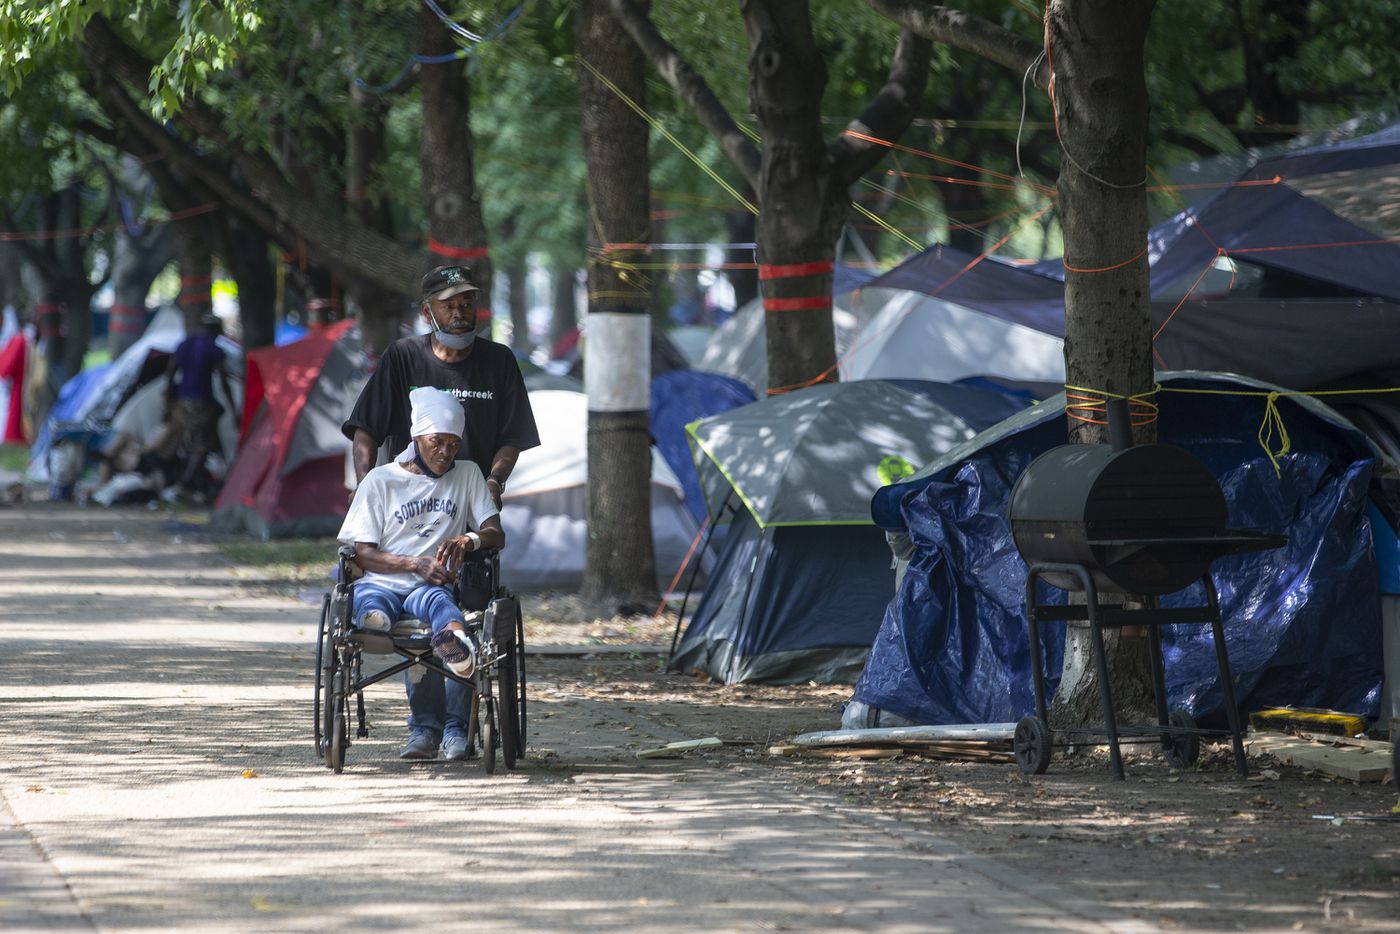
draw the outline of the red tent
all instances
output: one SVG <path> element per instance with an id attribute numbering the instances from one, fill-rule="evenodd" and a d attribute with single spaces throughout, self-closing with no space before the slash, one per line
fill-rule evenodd
<path id="1" fill-rule="evenodd" d="M 27 341 L 22 333 L 13 336 L 0 352 L 0 383 L 7 383 L 6 404 L 0 408 L 0 443 L 28 444 L 28 439 L 24 436 L 22 418 L 22 404 L 26 367 Z"/>
<path id="2" fill-rule="evenodd" d="M 332 535 L 339 529 L 348 503 L 344 472 L 349 444 L 339 429 L 369 375 L 357 323 L 347 320 L 319 329 L 288 345 L 258 349 L 247 354 L 243 418 L 239 449 L 214 508 L 211 524 L 222 531 L 247 531 L 266 539 L 298 535 Z"/>

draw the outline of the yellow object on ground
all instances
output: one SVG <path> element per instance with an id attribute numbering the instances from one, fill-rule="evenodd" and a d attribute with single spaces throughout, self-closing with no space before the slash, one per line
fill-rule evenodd
<path id="1" fill-rule="evenodd" d="M 1278 707 L 1250 713 L 1250 726 L 1257 730 L 1273 730 L 1302 729 L 1346 736 L 1355 736 L 1365 731 L 1365 720 L 1358 715 L 1331 710 L 1308 708 Z"/>

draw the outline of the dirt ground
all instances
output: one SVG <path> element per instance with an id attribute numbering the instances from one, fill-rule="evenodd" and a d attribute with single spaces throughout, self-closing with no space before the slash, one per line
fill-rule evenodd
<path id="1" fill-rule="evenodd" d="M 1127 782 L 1111 780 L 1105 749 L 1057 757 L 1047 775 L 1027 779 L 1010 762 L 959 762 L 908 755 L 878 761 L 772 756 L 768 748 L 804 731 L 837 729 L 850 685 L 728 686 L 664 671 L 663 657 L 599 655 L 592 658 L 552 658 L 538 662 L 536 675 L 572 694 L 615 704 L 618 722 L 595 724 L 628 730 L 627 722 L 641 718 L 696 737 L 717 736 L 725 747 L 702 755 L 718 767 L 768 770 L 774 781 L 835 791 L 850 805 L 887 815 L 895 820 L 930 827 L 967 849 L 1040 873 L 1048 867 L 1073 867 L 1062 879 L 1077 895 L 1111 904 L 1164 927 L 1192 930 L 1354 929 L 1400 931 L 1400 816 L 1385 821 L 1397 799 L 1393 784 L 1357 784 L 1280 764 L 1268 756 L 1251 760 L 1252 779 L 1238 780 L 1227 744 L 1206 745 L 1198 769 L 1177 773 L 1147 747 L 1126 747 Z M 669 646 L 675 623 L 675 603 L 658 616 L 608 617 L 571 594 L 524 594 L 529 643 Z M 641 739 L 625 742 L 625 749 L 645 745 Z"/>
<path id="2" fill-rule="evenodd" d="M 686 755 L 695 766 L 820 796 L 839 809 L 884 821 L 889 833 L 929 829 L 970 853 L 987 855 L 1030 876 L 1050 877 L 1068 893 L 1161 928 L 1199 931 L 1400 930 L 1400 822 L 1320 819 L 1316 816 L 1389 818 L 1397 797 L 1395 786 L 1345 782 L 1256 758 L 1250 781 L 1235 777 L 1227 747 L 1208 747 L 1198 769 L 1175 773 L 1155 754 L 1128 755 L 1128 781 L 1112 782 L 1102 753 L 1055 759 L 1047 775 L 1025 779 L 1010 762 L 960 762 L 906 756 L 877 760 L 797 758 L 773 754 L 768 748 L 802 732 L 837 728 L 849 685 L 725 686 L 664 670 L 664 658 L 648 648 L 590 653 L 581 647 L 576 654 L 532 656 L 529 676 L 540 703 L 532 711 L 539 724 L 578 705 L 595 712 L 589 723 L 571 723 L 569 733 L 590 732 L 592 744 L 612 743 L 604 759 L 635 764 L 635 751 L 676 735 L 720 738 L 722 747 Z M 668 645 L 675 617 L 589 618 L 577 597 L 524 594 L 530 644 Z M 236 586 L 255 593 L 275 591 L 313 607 L 326 585 L 305 576 L 278 577 L 264 569 L 234 568 Z M 570 780 L 559 749 L 533 744 L 527 762 L 541 780 Z M 169 514 L 157 533 L 175 541 L 208 541 L 197 515 Z M 371 717 L 397 718 L 402 699 L 389 692 L 372 700 Z M 119 512 L 91 510 L 91 524 L 127 536 Z M 210 550 L 209 563 L 227 569 L 227 559 Z"/>
<path id="3" fill-rule="evenodd" d="M 1035 874 L 1060 866 L 1062 883 L 1079 896 L 1105 902 L 1161 927 L 1188 930 L 1400 930 L 1400 823 L 1320 820 L 1313 815 L 1388 817 L 1397 796 L 1392 785 L 1354 784 L 1282 765 L 1266 757 L 1251 761 L 1252 779 L 1238 780 L 1227 745 L 1207 746 L 1197 771 L 1173 772 L 1157 754 L 1129 753 L 1126 782 L 1111 781 L 1106 754 L 1096 751 L 1074 758 L 1056 757 L 1046 775 L 1027 779 L 1010 763 L 945 761 L 911 756 L 870 761 L 794 758 L 769 755 L 768 745 L 801 731 L 836 728 L 848 686 L 723 686 L 660 671 L 659 660 L 598 660 L 553 666 L 551 675 L 571 678 L 578 693 L 616 701 L 620 715 L 634 710 L 700 735 L 718 735 L 726 746 L 705 756 L 721 767 L 768 770 L 773 781 L 837 791 L 849 805 L 923 827 L 931 827 L 960 846 Z"/>

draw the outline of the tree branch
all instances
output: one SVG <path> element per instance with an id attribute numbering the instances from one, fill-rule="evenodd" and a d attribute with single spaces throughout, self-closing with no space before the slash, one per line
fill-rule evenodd
<path id="1" fill-rule="evenodd" d="M 865 0 L 874 11 L 922 37 L 972 53 L 1023 75 L 1042 52 L 1042 46 L 984 19 L 962 11 L 930 3 L 925 0 Z M 1048 63 L 1042 59 L 1030 76 L 1037 87 L 1043 90 L 1048 88 L 1050 73 Z"/>
<path id="2" fill-rule="evenodd" d="M 694 111 L 704 125 L 716 138 L 729 159 L 742 172 L 750 186 L 757 186 L 760 158 L 757 147 L 742 131 L 702 77 L 694 71 L 675 48 L 660 34 L 646 12 L 633 0 L 608 0 L 613 15 L 643 51 L 655 69 Z"/>
<path id="3" fill-rule="evenodd" d="M 95 78 L 104 85 L 108 97 L 136 127 L 147 141 L 272 238 L 291 250 L 304 243 L 320 264 L 344 276 L 360 275 L 393 292 L 413 294 L 423 265 L 422 255 L 346 217 L 323 209 L 286 178 L 275 162 L 264 152 L 250 152 L 223 132 L 219 119 L 197 100 L 188 101 L 181 111 L 179 120 L 233 160 L 251 192 L 229 181 L 227 173 L 215 169 L 184 144 L 169 136 L 138 109 L 120 82 L 144 89 L 148 82 L 150 64 L 124 42 L 102 18 L 94 17 L 86 28 L 81 47 Z"/>
<path id="4" fill-rule="evenodd" d="M 906 29 L 901 32 L 886 83 L 858 117 L 847 125 L 846 130 L 882 140 L 896 140 L 908 127 L 913 118 L 927 82 L 931 52 L 931 42 Z M 877 164 L 886 154 L 889 147 L 850 136 L 845 131 L 827 145 L 833 160 L 835 173 L 843 185 L 849 186 Z"/>

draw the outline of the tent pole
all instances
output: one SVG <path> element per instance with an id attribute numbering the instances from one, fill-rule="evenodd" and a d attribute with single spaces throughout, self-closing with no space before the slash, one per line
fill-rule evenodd
<path id="1" fill-rule="evenodd" d="M 729 505 L 733 492 L 731 488 L 716 515 L 715 521 L 710 523 L 696 557 L 696 563 L 688 580 L 667 657 L 665 671 L 670 672 L 689 599 L 704 556 L 715 530 Z"/>

